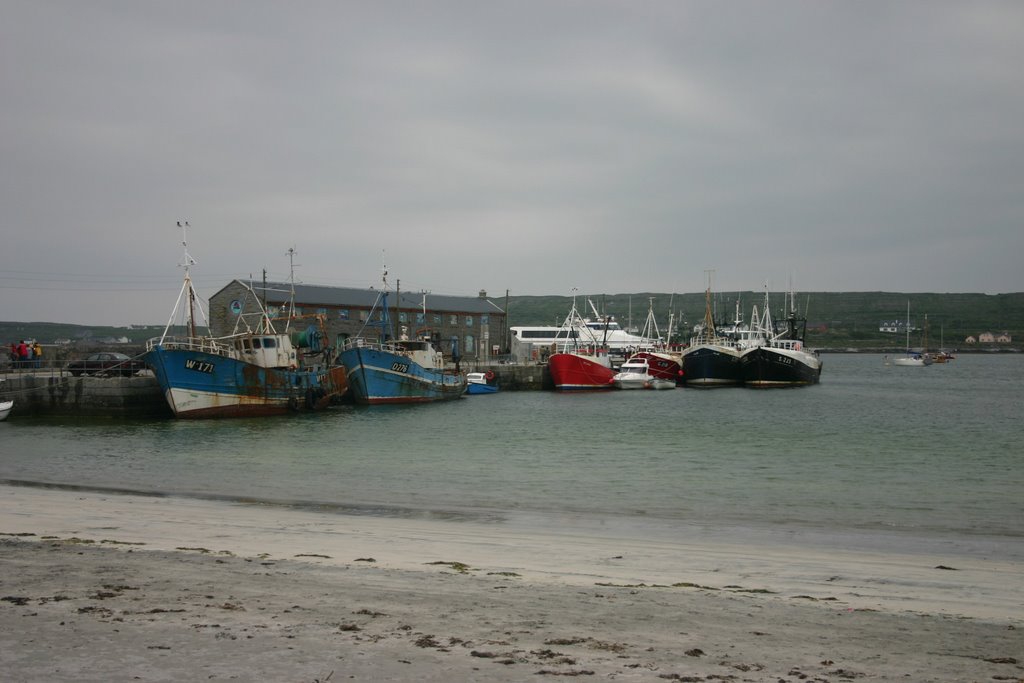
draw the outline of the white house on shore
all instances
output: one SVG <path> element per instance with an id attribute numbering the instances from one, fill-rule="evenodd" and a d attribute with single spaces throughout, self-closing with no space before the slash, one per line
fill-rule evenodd
<path id="1" fill-rule="evenodd" d="M 1012 338 L 1010 334 L 1004 331 L 1000 333 L 985 332 L 975 336 L 973 335 L 969 336 L 965 339 L 965 343 L 969 344 L 982 343 L 1012 343 Z"/>

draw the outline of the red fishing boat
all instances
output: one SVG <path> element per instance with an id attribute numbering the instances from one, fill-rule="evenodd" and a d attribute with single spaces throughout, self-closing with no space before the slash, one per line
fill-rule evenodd
<path id="1" fill-rule="evenodd" d="M 559 330 L 565 330 L 565 334 L 555 334 L 559 341 L 552 345 L 554 352 L 548 359 L 548 366 L 555 389 L 565 391 L 613 389 L 612 379 L 616 373 L 612 369 L 607 347 L 584 322 L 577 309 L 574 295 L 572 308 Z"/>
<path id="2" fill-rule="evenodd" d="M 597 390 L 613 388 L 612 379 L 616 372 L 611 369 L 606 351 L 593 353 L 577 352 L 555 353 L 549 357 L 548 364 L 550 373 L 556 390 L 568 391 L 575 390 Z"/>

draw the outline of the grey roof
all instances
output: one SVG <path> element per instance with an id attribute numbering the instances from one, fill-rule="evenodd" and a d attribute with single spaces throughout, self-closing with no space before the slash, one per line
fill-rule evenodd
<path id="1" fill-rule="evenodd" d="M 322 306 L 369 308 L 376 302 L 379 292 L 375 289 L 368 289 L 336 287 L 295 283 L 294 287 L 296 304 L 303 307 Z M 486 298 L 437 295 L 427 293 L 426 298 L 426 307 L 428 311 L 485 314 L 503 313 L 503 309 Z M 268 302 L 281 303 L 288 301 L 291 295 L 291 284 L 284 282 L 266 282 L 266 298 Z M 421 309 L 423 304 L 423 294 L 414 292 L 400 292 L 400 307 L 404 309 Z M 392 308 L 396 305 L 396 292 L 389 292 L 388 303 Z M 263 294 L 263 282 L 252 286 L 258 296 Z"/>

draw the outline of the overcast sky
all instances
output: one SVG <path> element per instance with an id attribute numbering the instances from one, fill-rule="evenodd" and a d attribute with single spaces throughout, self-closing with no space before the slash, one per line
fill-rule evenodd
<path id="1" fill-rule="evenodd" d="M 402 289 L 461 295 L 543 294 L 702 291 L 710 269 L 716 291 L 796 288 L 805 291 L 943 291 L 999 293 L 1024 290 L 1024 2 L 512 1 L 137 2 L 0 0 L 0 320 L 117 324 L 166 322 L 182 281 L 180 220 L 187 220 L 198 292 L 207 297 L 234 278 L 288 278 L 288 248 L 295 247 L 296 277 L 306 283 L 362 287 L 379 284 L 382 260 Z"/>

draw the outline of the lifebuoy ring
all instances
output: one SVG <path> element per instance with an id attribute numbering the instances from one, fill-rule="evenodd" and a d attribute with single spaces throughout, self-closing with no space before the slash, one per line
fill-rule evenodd
<path id="1" fill-rule="evenodd" d="M 485 378 L 488 382 L 489 381 L 493 380 L 495 376 L 493 372 L 494 371 L 487 371 L 485 374 Z"/>

